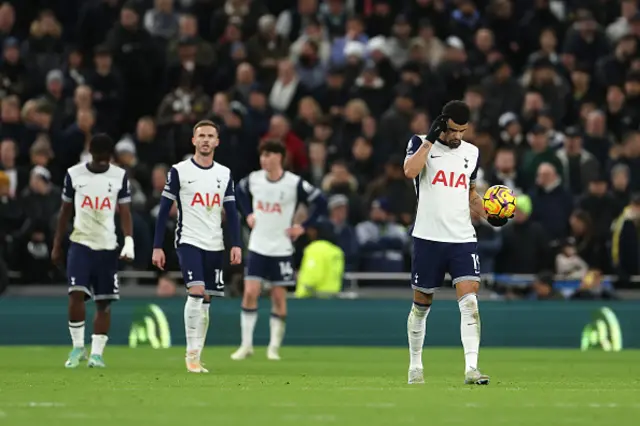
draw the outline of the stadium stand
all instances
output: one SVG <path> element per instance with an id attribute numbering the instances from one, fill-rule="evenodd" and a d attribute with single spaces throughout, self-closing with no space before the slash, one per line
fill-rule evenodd
<path id="1" fill-rule="evenodd" d="M 427 134 L 431 120 L 449 99 L 463 99 L 472 108 L 472 123 L 465 138 L 481 148 L 481 188 L 500 183 L 516 190 L 520 207 L 514 222 L 500 231 L 476 221 L 483 270 L 505 285 L 517 281 L 508 274 L 527 274 L 525 290 L 494 288 L 499 292 L 542 298 L 555 297 L 545 286 L 557 274 L 558 290 L 632 288 L 640 267 L 640 73 L 640 12 L 635 1 L 417 0 L 227 0 L 10 0 L 0 4 L 0 251 L 16 285 L 61 283 L 64 275 L 49 264 L 50 250 L 65 168 L 87 159 L 87 142 L 95 132 L 108 132 L 118 141 L 114 161 L 128 170 L 132 184 L 136 254 L 134 270 L 150 272 L 153 224 L 168 167 L 191 153 L 191 126 L 200 119 L 212 119 L 221 126 L 221 144 L 215 156 L 239 180 L 258 167 L 257 146 L 266 139 L 283 141 L 288 150 L 288 167 L 327 192 L 336 242 L 345 252 L 348 273 L 366 273 L 366 283 L 374 273 L 406 273 L 411 247 L 383 238 L 375 245 L 362 246 L 369 228 L 410 227 L 416 202 L 413 187 L 402 173 L 403 150 L 412 133 Z M 168 269 L 177 270 L 176 257 L 168 259 Z M 306 242 L 298 241 L 299 254 Z"/>

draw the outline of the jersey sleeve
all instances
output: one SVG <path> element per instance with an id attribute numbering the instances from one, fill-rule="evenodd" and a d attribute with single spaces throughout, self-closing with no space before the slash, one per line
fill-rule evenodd
<path id="1" fill-rule="evenodd" d="M 242 213 L 246 216 L 253 213 L 252 200 L 252 196 L 250 188 L 249 180 L 251 175 L 250 175 L 240 180 L 236 193 L 237 203 Z"/>
<path id="2" fill-rule="evenodd" d="M 422 144 L 422 140 L 419 136 L 415 135 L 413 135 L 411 139 L 409 141 L 407 145 L 406 154 L 406 158 L 410 157 L 419 149 Z"/>
<path id="3" fill-rule="evenodd" d="M 164 188 L 161 196 L 174 201 L 178 198 L 180 185 L 178 172 L 176 168 L 172 167 L 168 172 L 167 177 Z"/>
<path id="4" fill-rule="evenodd" d="M 310 204 L 314 202 L 315 199 L 321 195 L 321 191 L 313 186 L 308 182 L 301 178 L 299 181 L 297 189 L 297 194 L 298 200 L 306 204 Z"/>
<path id="5" fill-rule="evenodd" d="M 477 156 L 476 163 L 476 164 L 474 169 L 470 176 L 470 182 L 474 184 L 477 178 L 477 175 L 480 162 L 480 155 L 479 151 Z"/>
<path id="6" fill-rule="evenodd" d="M 71 203 L 74 201 L 75 191 L 70 174 L 67 172 L 64 178 L 62 194 L 61 197 L 64 202 Z"/>
<path id="7" fill-rule="evenodd" d="M 234 203 L 236 201 L 235 190 L 235 185 L 232 177 L 230 174 L 229 179 L 229 181 L 226 189 L 224 198 L 223 199 L 223 203 L 229 202 L 233 201 Z"/>
<path id="8" fill-rule="evenodd" d="M 123 178 L 122 186 L 118 194 L 118 203 L 121 204 L 131 203 L 131 188 L 127 173 L 125 171 Z"/>

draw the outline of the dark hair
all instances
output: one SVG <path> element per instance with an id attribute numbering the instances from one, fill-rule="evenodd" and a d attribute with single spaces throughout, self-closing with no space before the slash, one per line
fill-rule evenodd
<path id="1" fill-rule="evenodd" d="M 455 123 L 461 125 L 468 123 L 470 119 L 470 110 L 468 106 L 462 101 L 454 100 L 449 102 L 444 106 L 442 110 L 442 114 L 447 116 Z"/>
<path id="2" fill-rule="evenodd" d="M 286 148 L 284 144 L 279 141 L 275 140 L 267 140 L 260 144 L 259 149 L 259 155 L 265 152 L 270 153 L 282 154 L 283 158 L 286 154 Z"/>
<path id="3" fill-rule="evenodd" d="M 219 134 L 220 129 L 218 125 L 212 121 L 210 120 L 201 120 L 194 125 L 193 130 L 194 137 L 197 130 L 197 129 L 201 127 L 210 126 L 215 128 L 218 134 Z"/>
<path id="4" fill-rule="evenodd" d="M 90 142 L 90 146 L 89 151 L 92 156 L 100 157 L 102 159 L 109 157 L 112 155 L 114 148 L 114 143 L 111 137 L 104 133 L 100 133 L 93 136 Z"/>

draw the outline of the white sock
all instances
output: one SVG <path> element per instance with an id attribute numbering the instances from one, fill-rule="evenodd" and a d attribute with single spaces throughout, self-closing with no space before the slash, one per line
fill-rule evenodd
<path id="1" fill-rule="evenodd" d="M 430 306 L 420 305 L 414 303 L 407 320 L 407 328 L 410 356 L 410 369 L 419 368 L 423 368 L 422 359 L 423 348 L 426 332 L 426 323 L 427 317 L 430 311 Z"/>
<path id="2" fill-rule="evenodd" d="M 199 324 L 199 328 L 198 333 L 201 339 L 199 347 L 200 354 L 204 348 L 206 340 L 208 330 L 209 326 L 209 314 L 210 302 L 203 302 L 201 309 L 202 313 Z"/>
<path id="3" fill-rule="evenodd" d="M 91 355 L 98 355 L 102 356 L 103 353 L 108 340 L 108 336 L 100 334 L 93 334 L 92 337 Z"/>
<path id="4" fill-rule="evenodd" d="M 465 356 L 465 373 L 472 369 L 477 368 L 480 339 L 480 332 L 481 328 L 477 298 L 476 294 L 470 293 L 460 298 L 458 302 L 461 315 L 461 324 L 460 328 L 461 334 L 461 339 Z"/>
<path id="5" fill-rule="evenodd" d="M 73 322 L 69 321 L 68 324 L 70 335 L 72 339 L 72 343 L 74 348 L 84 348 L 85 342 L 84 343 L 85 333 L 85 321 Z"/>
<path id="6" fill-rule="evenodd" d="M 246 309 L 242 307 L 241 316 L 241 346 L 246 347 L 253 347 L 253 342 L 254 332 L 256 324 L 258 318 L 258 314 L 257 309 L 251 310 Z"/>
<path id="7" fill-rule="evenodd" d="M 203 297 L 195 297 L 190 295 L 188 296 L 185 304 L 184 315 L 186 338 L 187 348 L 187 352 L 191 353 L 199 350 L 201 340 L 199 335 L 200 329 L 199 324 L 201 323 L 202 311 Z"/>
<path id="8" fill-rule="evenodd" d="M 272 313 L 270 319 L 270 338 L 269 347 L 280 348 L 285 333 L 286 327 L 286 323 L 284 318 Z"/>

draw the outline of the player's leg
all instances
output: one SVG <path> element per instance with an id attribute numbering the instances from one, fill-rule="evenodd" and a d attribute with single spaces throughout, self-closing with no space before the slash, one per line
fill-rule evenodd
<path id="1" fill-rule="evenodd" d="M 243 296 L 241 308 L 241 346 L 230 356 L 234 360 L 242 360 L 253 354 L 253 342 L 254 332 L 258 317 L 258 302 L 261 292 L 262 282 L 265 276 L 265 257 L 256 253 L 250 252 L 247 254 Z"/>
<path id="2" fill-rule="evenodd" d="M 291 257 L 279 257 L 270 259 L 269 268 L 269 274 L 268 279 L 273 285 L 271 292 L 272 307 L 270 321 L 270 340 L 267 352 L 267 358 L 270 360 L 280 360 L 279 350 L 281 346 L 285 333 L 286 328 L 287 306 L 287 287 L 295 285 L 294 275 Z"/>
<path id="3" fill-rule="evenodd" d="M 477 297 L 480 281 L 480 267 L 475 243 L 456 244 L 453 248 L 454 252 L 451 257 L 450 270 L 452 282 L 455 287 L 460 311 L 460 330 L 465 360 L 465 383 L 485 385 L 489 383 L 489 377 L 481 373 L 478 369 L 478 359 L 480 342 L 481 326 Z"/>
<path id="4" fill-rule="evenodd" d="M 413 303 L 407 321 L 407 329 L 410 357 L 410 362 L 408 374 L 408 384 L 420 384 L 424 382 L 422 355 L 426 332 L 426 322 L 431 306 L 435 290 L 440 287 L 444 277 L 444 272 L 442 264 L 442 243 L 438 243 L 421 239 L 413 238 L 412 273 Z"/>
<path id="5" fill-rule="evenodd" d="M 100 251 L 94 252 L 94 257 L 98 260 L 92 266 L 92 279 L 94 283 L 94 299 L 96 303 L 96 310 L 93 325 L 92 343 L 88 366 L 94 368 L 103 368 L 106 366 L 104 362 L 103 355 L 108 339 L 108 334 L 110 329 L 111 317 L 111 303 L 116 300 L 119 300 L 119 284 L 117 271 L 118 267 L 118 251 Z"/>
<path id="6" fill-rule="evenodd" d="M 199 357 L 199 353 L 201 341 L 201 325 L 203 313 L 202 309 L 205 293 L 205 287 L 203 266 L 204 260 L 201 250 L 195 247 L 186 244 L 182 244 L 176 249 L 183 277 L 188 293 L 185 304 L 184 313 L 186 344 L 186 351 L 185 362 L 188 371 L 198 373 L 205 372 L 200 363 Z"/>
<path id="7" fill-rule="evenodd" d="M 66 368 L 74 368 L 86 359 L 85 338 L 86 300 L 91 297 L 91 292 L 89 288 L 90 266 L 91 261 L 89 249 L 85 247 L 72 243 L 69 248 L 67 256 L 67 274 L 69 286 L 68 319 L 68 325 L 73 347 L 65 364 Z"/>
<path id="8" fill-rule="evenodd" d="M 198 332 L 200 339 L 198 351 L 198 359 L 200 359 L 205 345 L 210 321 L 210 308 L 212 296 L 224 297 L 224 279 L 223 275 L 224 255 L 224 251 L 203 251 L 204 261 L 203 266 L 205 281 L 205 293 L 202 306 L 202 313 L 198 327 Z"/>

